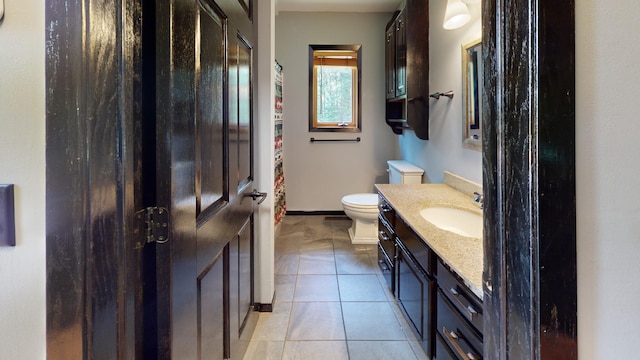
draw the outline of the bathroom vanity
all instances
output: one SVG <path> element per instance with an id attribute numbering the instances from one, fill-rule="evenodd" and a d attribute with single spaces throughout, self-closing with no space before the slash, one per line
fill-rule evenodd
<path id="1" fill-rule="evenodd" d="M 472 196 L 442 184 L 393 185 L 381 184 L 376 186 L 379 196 L 379 236 L 378 263 L 396 300 L 429 358 L 446 359 L 482 359 L 483 320 L 482 293 L 482 276 L 483 262 L 482 239 L 466 236 L 441 228 L 426 220 L 420 212 L 426 208 L 447 208 L 481 217 L 482 213 Z"/>

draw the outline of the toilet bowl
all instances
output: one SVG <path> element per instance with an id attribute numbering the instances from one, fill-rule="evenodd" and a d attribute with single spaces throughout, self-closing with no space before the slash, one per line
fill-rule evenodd
<path id="1" fill-rule="evenodd" d="M 377 244 L 378 240 L 378 195 L 373 193 L 359 193 L 344 196 L 342 199 L 343 208 L 346 215 L 352 219 L 352 225 L 349 230 L 349 234 L 352 244 Z M 389 184 L 421 184 L 424 170 L 404 160 L 388 160 Z"/>
<path id="2" fill-rule="evenodd" d="M 347 195 L 342 198 L 342 202 L 345 214 L 352 219 L 352 225 L 348 231 L 352 244 L 376 244 L 378 240 L 377 234 L 378 218 L 378 198 L 377 194 L 361 193 L 363 194 L 355 194 Z"/>

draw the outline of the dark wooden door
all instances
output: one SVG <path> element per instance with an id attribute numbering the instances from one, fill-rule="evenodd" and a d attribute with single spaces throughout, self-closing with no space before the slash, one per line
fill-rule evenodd
<path id="1" fill-rule="evenodd" d="M 236 0 L 211 1 L 174 0 L 157 4 L 155 36 L 157 127 L 157 204 L 169 208 L 171 233 L 169 243 L 156 246 L 155 262 L 157 271 L 158 357 L 180 359 L 218 359 L 241 356 L 246 342 L 241 341 L 243 325 L 251 309 L 252 297 L 252 254 L 253 224 L 253 172 L 252 67 L 252 24 L 246 8 Z"/>
<path id="2" fill-rule="evenodd" d="M 246 1 L 173 0 L 169 1 L 143 0 L 47 1 L 47 219 L 47 357 L 53 359 L 152 359 L 241 358 L 249 331 L 245 329 L 252 302 L 253 197 L 249 196 L 253 188 L 252 45 L 252 25 Z M 170 214 L 169 242 L 147 244 L 139 215 L 146 207 L 166 207 Z"/>

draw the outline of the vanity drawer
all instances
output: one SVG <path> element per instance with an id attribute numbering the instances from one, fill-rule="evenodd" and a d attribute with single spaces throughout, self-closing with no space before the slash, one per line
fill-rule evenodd
<path id="1" fill-rule="evenodd" d="M 391 228 L 395 227 L 395 211 L 392 207 L 383 196 L 379 194 L 378 197 L 379 198 L 378 207 L 380 216 L 388 223 Z"/>
<path id="2" fill-rule="evenodd" d="M 389 289 L 391 293 L 395 293 L 395 278 L 394 263 L 393 258 L 388 257 L 387 254 L 380 244 L 378 244 L 378 264 L 382 273 L 382 274 L 386 281 Z"/>
<path id="3" fill-rule="evenodd" d="M 450 358 L 452 354 L 454 359 L 466 360 L 473 359 L 482 359 L 482 353 L 483 349 L 482 340 L 476 332 L 460 314 L 455 307 L 446 297 L 440 288 L 437 292 L 437 315 L 436 326 L 440 344 L 437 344 L 436 357 L 438 360 Z M 448 349 L 443 352 L 443 347 Z"/>
<path id="4" fill-rule="evenodd" d="M 433 359 L 442 360 L 457 360 L 458 358 L 453 352 L 451 348 L 448 346 L 446 341 L 442 337 L 439 332 L 436 332 L 435 341 L 435 351 L 436 357 Z"/>
<path id="5" fill-rule="evenodd" d="M 389 225 L 384 218 L 382 214 L 379 214 L 378 219 L 378 234 L 379 244 L 385 252 L 387 257 L 392 260 L 395 258 L 395 233 Z"/>
<path id="6" fill-rule="evenodd" d="M 456 275 L 439 259 L 437 262 L 437 271 L 436 275 L 438 284 L 443 293 L 458 312 L 472 327 L 478 336 L 482 337 L 483 331 L 483 309 L 482 302 L 463 284 L 461 280 L 457 279 Z"/>

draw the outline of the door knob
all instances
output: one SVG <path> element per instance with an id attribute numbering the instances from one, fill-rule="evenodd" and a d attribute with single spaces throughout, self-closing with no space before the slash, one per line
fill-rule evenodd
<path id="1" fill-rule="evenodd" d="M 263 202 L 264 202 L 267 196 L 267 193 L 265 192 L 259 192 L 255 189 L 253 189 L 253 191 L 249 194 L 246 196 L 251 196 L 254 201 L 259 198 L 261 198 L 260 199 L 257 204 L 259 205 Z"/>

